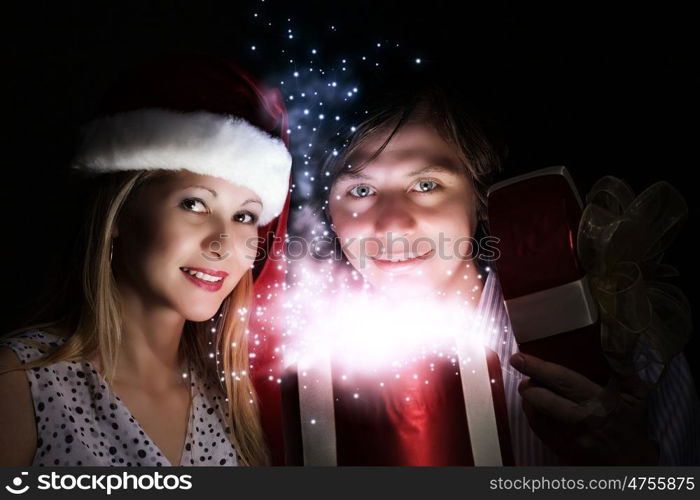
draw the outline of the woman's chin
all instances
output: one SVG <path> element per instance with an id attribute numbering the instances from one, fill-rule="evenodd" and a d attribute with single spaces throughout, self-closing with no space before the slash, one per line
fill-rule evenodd
<path id="1" fill-rule="evenodd" d="M 200 307 L 192 307 L 192 304 L 183 311 L 183 315 L 186 320 L 193 322 L 202 322 L 207 321 L 214 317 L 217 313 L 220 307 L 220 303 L 215 307 L 209 304 L 207 304 Z"/>

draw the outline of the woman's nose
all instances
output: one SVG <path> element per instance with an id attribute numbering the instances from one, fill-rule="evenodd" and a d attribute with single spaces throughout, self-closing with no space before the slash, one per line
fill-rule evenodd
<path id="1" fill-rule="evenodd" d="M 230 254 L 228 240 L 231 236 L 229 234 L 219 232 L 205 239 L 203 243 L 203 255 L 205 259 L 212 261 L 220 261 L 226 259 Z"/>
<path id="2" fill-rule="evenodd" d="M 384 194 L 375 206 L 375 228 L 376 232 L 381 234 L 392 233 L 400 235 L 407 235 L 412 233 L 416 225 L 416 220 L 409 200 L 407 200 L 400 194 L 392 195 Z"/>

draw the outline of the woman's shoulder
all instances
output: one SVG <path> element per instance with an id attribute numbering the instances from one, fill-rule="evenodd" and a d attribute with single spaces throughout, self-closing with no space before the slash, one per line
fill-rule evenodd
<path id="1" fill-rule="evenodd" d="M 6 347 L 15 353 L 21 364 L 24 364 L 40 358 L 49 350 L 62 344 L 65 340 L 62 336 L 45 330 L 35 329 L 30 329 L 23 332 L 0 338 L 0 348 Z"/>
<path id="2" fill-rule="evenodd" d="M 0 404 L 4 410 L 0 414 L 0 466 L 31 466 L 36 449 L 36 435 L 35 416 L 32 393 L 30 383 L 24 370 L 18 368 L 26 362 L 12 347 L 14 343 L 3 341 L 0 345 Z"/>

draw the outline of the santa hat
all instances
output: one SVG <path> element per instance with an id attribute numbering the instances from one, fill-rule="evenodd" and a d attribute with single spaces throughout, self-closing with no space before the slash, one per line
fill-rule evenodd
<path id="1" fill-rule="evenodd" d="M 227 60 L 213 57 L 188 55 L 163 57 L 145 64 L 129 74 L 107 95 L 96 117 L 83 127 L 81 143 L 72 163 L 73 168 L 96 173 L 132 170 L 183 169 L 200 174 L 215 176 L 250 189 L 260 197 L 263 207 L 259 220 L 261 226 L 267 224 L 282 212 L 289 189 L 291 157 L 288 151 L 286 113 L 279 90 L 265 88 L 237 65 Z"/>

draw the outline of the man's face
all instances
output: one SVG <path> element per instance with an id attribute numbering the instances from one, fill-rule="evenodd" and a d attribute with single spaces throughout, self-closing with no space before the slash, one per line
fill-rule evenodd
<path id="1" fill-rule="evenodd" d="M 374 286 L 402 294 L 449 291 L 464 285 L 466 266 L 470 265 L 471 242 L 476 226 L 476 196 L 467 170 L 460 160 L 455 147 L 447 143 L 434 129 L 420 122 L 410 122 L 399 129 L 382 153 L 356 174 L 341 174 L 331 188 L 329 211 L 336 233 L 342 241 L 344 252 L 351 264 Z M 347 161 L 350 165 L 362 163 L 383 144 L 389 132 L 381 132 L 367 142 Z"/>

